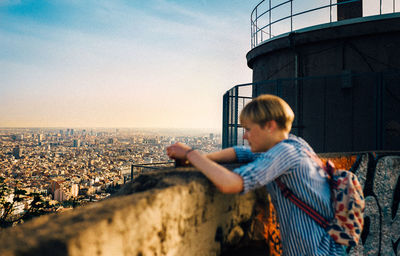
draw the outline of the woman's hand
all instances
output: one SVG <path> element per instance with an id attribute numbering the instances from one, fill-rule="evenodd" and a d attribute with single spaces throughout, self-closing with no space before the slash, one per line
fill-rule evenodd
<path id="1" fill-rule="evenodd" d="M 190 158 L 190 163 L 203 173 L 207 177 L 212 181 L 221 192 L 226 193 L 238 193 L 243 190 L 244 182 L 242 178 L 237 174 L 229 170 L 223 166 L 218 164 L 211 159 L 221 160 L 226 161 L 232 161 L 237 157 L 233 148 L 227 149 L 221 151 L 215 155 L 206 156 L 202 154 L 196 150 L 192 151 L 190 147 L 182 143 L 179 142 L 167 147 L 167 155 L 172 159 L 176 159 L 189 160 L 186 157 Z"/>
<path id="2" fill-rule="evenodd" d="M 167 148 L 167 154 L 169 158 L 174 159 L 181 159 L 186 160 L 186 156 L 187 152 L 191 149 L 188 145 L 178 142 L 168 147 Z"/>

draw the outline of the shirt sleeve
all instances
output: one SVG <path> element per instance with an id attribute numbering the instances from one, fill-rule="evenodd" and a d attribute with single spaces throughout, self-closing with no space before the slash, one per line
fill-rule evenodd
<path id="1" fill-rule="evenodd" d="M 244 163 L 253 161 L 261 154 L 257 153 L 253 153 L 248 146 L 234 146 L 233 149 L 235 150 L 237 161 L 240 163 Z"/>
<path id="2" fill-rule="evenodd" d="M 300 159 L 300 155 L 297 148 L 290 144 L 281 142 L 266 152 L 262 154 L 252 162 L 248 164 L 232 170 L 243 178 L 244 186 L 242 193 L 245 193 L 251 190 L 253 190 L 266 185 L 287 171 L 297 163 Z"/>

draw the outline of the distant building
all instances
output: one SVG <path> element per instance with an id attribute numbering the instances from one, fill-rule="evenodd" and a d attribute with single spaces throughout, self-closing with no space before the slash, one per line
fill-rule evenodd
<path id="1" fill-rule="evenodd" d="M 68 200 L 68 198 L 62 189 L 60 188 L 61 189 L 56 189 L 53 195 L 53 199 L 57 201 L 62 202 Z"/>
<path id="2" fill-rule="evenodd" d="M 73 143 L 73 147 L 80 147 L 80 140 L 74 140 Z"/>
<path id="3" fill-rule="evenodd" d="M 70 191 L 72 197 L 77 197 L 79 193 L 79 185 L 77 184 L 72 184 Z"/>
<path id="4" fill-rule="evenodd" d="M 56 200 L 60 202 L 68 200 L 68 197 L 64 191 L 63 182 L 65 181 L 57 181 L 53 180 L 52 182 L 51 180 L 50 188 L 49 190 L 53 197 L 53 200 Z"/>
<path id="5" fill-rule="evenodd" d="M 22 154 L 22 149 L 21 149 L 18 147 L 17 147 L 13 149 L 13 155 L 15 158 L 16 159 L 20 159 Z"/>
<path id="6" fill-rule="evenodd" d="M 17 135 L 13 135 L 11 136 L 12 140 L 17 141 L 22 141 L 24 139 L 24 135 L 23 134 L 19 134 Z"/>
<path id="7" fill-rule="evenodd" d="M 53 181 L 55 180 L 51 181 L 49 189 L 50 190 L 50 194 L 54 194 L 55 191 L 60 188 L 60 185 L 58 181 Z"/>
<path id="8" fill-rule="evenodd" d="M 38 134 L 37 137 L 38 139 L 38 143 L 41 143 L 43 140 L 43 134 Z"/>

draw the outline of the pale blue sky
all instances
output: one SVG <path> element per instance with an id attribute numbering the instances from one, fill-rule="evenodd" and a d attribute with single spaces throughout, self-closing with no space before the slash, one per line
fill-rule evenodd
<path id="1" fill-rule="evenodd" d="M 225 91 L 237 84 L 251 82 L 251 70 L 247 67 L 245 55 L 250 49 L 250 13 L 260 0 L 195 0 L 191 1 L 165 0 L 46 0 L 0 0 L 0 126 L 69 127 L 155 127 L 178 128 L 212 128 L 220 131 L 222 115 L 222 97 Z M 317 1 L 297 1 L 304 3 L 295 8 L 301 9 Z"/>

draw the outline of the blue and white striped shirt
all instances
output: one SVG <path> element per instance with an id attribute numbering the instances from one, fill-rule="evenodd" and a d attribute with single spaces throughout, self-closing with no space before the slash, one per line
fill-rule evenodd
<path id="1" fill-rule="evenodd" d="M 238 146 L 234 147 L 238 161 L 241 162 L 251 162 L 234 170 L 234 172 L 238 174 L 243 178 L 244 184 L 244 188 L 243 193 L 260 187 L 265 186 L 270 195 L 279 219 L 283 252 L 284 255 L 345 255 L 343 247 L 335 242 L 326 231 L 322 228 L 304 212 L 293 203 L 283 196 L 278 186 L 274 181 L 277 177 L 303 201 L 311 206 L 327 219 L 333 218 L 333 210 L 330 201 L 330 192 L 327 180 L 322 170 L 306 153 L 304 149 L 314 152 L 310 146 L 302 139 L 290 134 L 288 139 L 282 141 L 266 152 L 253 154 L 248 147 Z"/>

